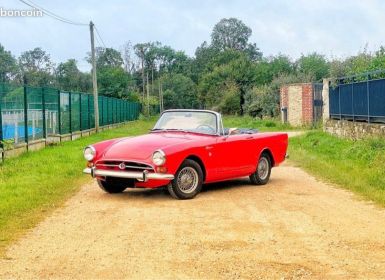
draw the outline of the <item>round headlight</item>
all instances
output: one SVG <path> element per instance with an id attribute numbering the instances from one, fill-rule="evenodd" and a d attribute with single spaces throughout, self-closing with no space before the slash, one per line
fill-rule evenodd
<path id="1" fill-rule="evenodd" d="M 154 165 L 159 166 L 164 165 L 166 161 L 166 158 L 164 152 L 160 150 L 153 152 L 152 160 L 154 164 Z"/>
<path id="2" fill-rule="evenodd" d="M 94 158 L 96 154 L 96 151 L 94 147 L 93 146 L 89 146 L 84 149 L 84 158 L 88 161 L 92 161 Z"/>

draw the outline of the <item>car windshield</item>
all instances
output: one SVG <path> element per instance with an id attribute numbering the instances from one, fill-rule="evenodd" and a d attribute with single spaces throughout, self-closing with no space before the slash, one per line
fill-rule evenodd
<path id="1" fill-rule="evenodd" d="M 153 131 L 162 130 L 178 130 L 199 133 L 208 134 L 213 135 L 217 133 L 217 125 L 216 114 L 209 112 L 203 112 L 181 111 L 172 111 L 170 112 L 164 112 L 154 127 Z"/>

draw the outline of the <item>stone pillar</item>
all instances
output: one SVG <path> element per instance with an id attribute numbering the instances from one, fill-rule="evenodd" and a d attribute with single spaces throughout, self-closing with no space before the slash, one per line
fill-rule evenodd
<path id="1" fill-rule="evenodd" d="M 322 89 L 323 109 L 322 117 L 324 124 L 328 119 L 329 121 L 329 88 L 330 80 L 328 79 L 323 79 L 323 91 Z"/>

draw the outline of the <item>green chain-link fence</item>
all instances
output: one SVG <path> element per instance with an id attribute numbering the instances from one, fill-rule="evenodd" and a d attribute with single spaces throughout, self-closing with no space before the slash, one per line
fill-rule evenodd
<path id="1" fill-rule="evenodd" d="M 90 129 L 95 127 L 94 113 L 94 100 L 93 95 L 85 93 L 71 92 L 62 91 L 52 88 L 38 88 L 26 86 L 17 86 L 0 83 L 0 141 L 7 140 L 12 140 L 16 143 L 21 143 L 44 138 L 51 135 L 61 135 L 84 130 Z M 108 125 L 138 119 L 140 112 L 140 104 L 106 96 L 99 96 L 99 122 L 100 126 Z"/>

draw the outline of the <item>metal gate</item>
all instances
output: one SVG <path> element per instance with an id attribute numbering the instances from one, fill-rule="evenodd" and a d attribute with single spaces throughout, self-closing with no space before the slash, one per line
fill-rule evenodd
<path id="1" fill-rule="evenodd" d="M 318 121 L 322 119 L 323 107 L 323 100 L 322 96 L 323 84 L 321 83 L 314 83 L 313 86 L 313 123 L 317 123 Z"/>

